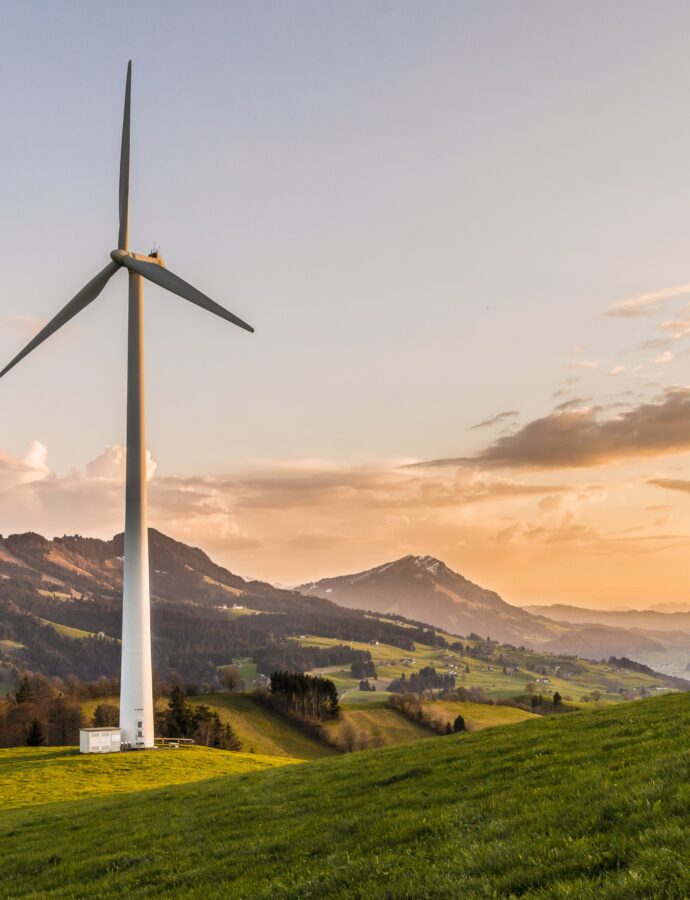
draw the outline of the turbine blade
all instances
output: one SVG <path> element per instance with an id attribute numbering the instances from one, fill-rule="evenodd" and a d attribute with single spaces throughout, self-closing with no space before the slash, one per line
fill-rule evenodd
<path id="1" fill-rule="evenodd" d="M 143 260 L 129 256 L 124 256 L 119 259 L 123 266 L 171 292 L 232 323 L 250 332 L 254 332 L 254 328 L 236 316 L 167 269 L 156 263 L 149 263 Z"/>
<path id="2" fill-rule="evenodd" d="M 33 350 L 98 297 L 108 281 L 119 267 L 115 262 L 111 262 L 83 288 L 73 298 L 24 348 L 0 373 L 0 378 L 4 375 Z"/>
<path id="3" fill-rule="evenodd" d="M 130 153 L 130 124 L 131 102 L 131 59 L 128 64 L 127 72 L 121 148 L 119 188 L 119 225 L 118 248 L 126 250 L 128 246 L 129 183 Z"/>

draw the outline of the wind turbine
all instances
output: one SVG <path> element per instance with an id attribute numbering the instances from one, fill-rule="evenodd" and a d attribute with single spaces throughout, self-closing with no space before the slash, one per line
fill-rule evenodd
<path id="1" fill-rule="evenodd" d="M 252 333 L 252 327 L 170 271 L 156 251 L 145 257 L 128 250 L 131 80 L 131 59 L 127 69 L 119 180 L 119 231 L 117 248 L 110 253 L 111 260 L 26 346 L 0 373 L 0 378 L 7 374 L 15 365 L 98 297 L 111 277 L 122 268 L 128 271 L 129 285 L 128 354 L 127 379 L 127 434 L 124 566 L 120 723 L 122 745 L 140 749 L 154 747 L 147 514 L 145 421 L 144 404 L 143 278 Z"/>

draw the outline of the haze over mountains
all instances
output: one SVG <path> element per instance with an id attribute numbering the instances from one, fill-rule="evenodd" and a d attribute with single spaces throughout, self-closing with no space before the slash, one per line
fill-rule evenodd
<path id="1" fill-rule="evenodd" d="M 150 529 L 150 551 L 153 606 L 154 659 L 161 672 L 176 670 L 189 680 L 214 680 L 218 668 L 235 657 L 252 656 L 263 671 L 284 667 L 309 668 L 330 663 L 325 654 L 299 647 L 293 639 L 303 633 L 316 634 L 343 642 L 379 640 L 411 650 L 414 640 L 429 640 L 421 625 L 378 620 L 364 611 L 383 613 L 443 629 L 457 636 L 475 635 L 555 654 L 572 654 L 596 660 L 627 656 L 666 674 L 683 677 L 690 661 L 690 614 L 657 612 L 627 613 L 583 610 L 565 606 L 522 608 L 509 604 L 495 592 L 475 584 L 434 557 L 410 555 L 366 571 L 305 584 L 295 591 L 247 580 L 214 563 L 203 551 L 186 545 Z M 106 541 L 76 536 L 48 540 L 31 532 L 0 539 L 0 662 L 63 676 L 72 672 L 85 679 L 119 672 L 123 535 Z M 89 640 L 78 643 L 70 629 Z"/>
<path id="2" fill-rule="evenodd" d="M 625 655 L 669 674 L 683 675 L 690 660 L 690 615 L 652 612 L 647 620 L 627 620 L 623 617 L 609 619 L 593 610 L 591 616 L 557 615 L 566 607 L 543 607 L 521 608 L 507 603 L 498 594 L 477 585 L 450 569 L 441 561 L 431 556 L 408 556 L 366 571 L 301 585 L 298 590 L 331 600 L 343 606 L 399 615 L 425 621 L 451 632 L 466 635 L 472 632 L 506 642 L 556 653 L 568 653 L 596 659 Z"/>

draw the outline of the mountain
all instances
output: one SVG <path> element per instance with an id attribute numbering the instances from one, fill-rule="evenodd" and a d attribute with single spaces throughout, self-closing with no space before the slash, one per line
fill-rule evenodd
<path id="1" fill-rule="evenodd" d="M 480 587 L 449 568 L 441 561 L 432 556 L 408 556 L 366 571 L 301 585 L 299 591 L 331 600 L 342 606 L 398 615 L 427 622 L 455 634 L 466 636 L 473 632 L 484 638 L 488 636 L 499 641 L 522 644 L 527 640 L 533 646 L 542 645 L 567 633 L 568 628 L 509 604 L 493 591 Z"/>
<path id="2" fill-rule="evenodd" d="M 636 628 L 654 631 L 675 633 L 682 631 L 690 632 L 690 612 L 681 610 L 675 611 L 661 611 L 657 609 L 639 610 L 603 610 L 584 608 L 563 604 L 531 605 L 522 608 L 533 614 L 548 617 L 558 621 L 573 623 L 597 623 L 626 628 Z"/>
<path id="3" fill-rule="evenodd" d="M 201 549 L 193 548 L 151 529 L 149 533 L 154 664 L 162 676 L 173 669 L 187 681 L 217 683 L 218 667 L 230 663 L 234 658 L 253 657 L 261 674 L 283 668 L 304 669 L 351 662 L 362 651 L 351 651 L 349 641 L 383 642 L 411 651 L 415 640 L 436 641 L 431 630 L 378 620 L 319 598 L 305 596 L 256 581 L 247 581 L 213 562 Z M 49 540 L 35 533 L 26 533 L 0 538 L 0 682 L 4 681 L 2 670 L 25 668 L 62 678 L 71 673 L 88 680 L 104 675 L 112 678 L 119 673 L 122 607 L 123 535 L 108 541 L 72 536 Z M 315 633 L 335 639 L 340 644 L 329 649 L 302 647 L 293 639 L 303 633 Z"/>
<path id="4" fill-rule="evenodd" d="M 346 666 L 365 651 L 350 648 L 351 642 L 387 644 L 410 652 L 416 644 L 442 647 L 447 641 L 433 627 L 466 637 L 471 634 L 555 654 L 563 653 L 598 659 L 626 656 L 670 675 L 684 676 L 690 655 L 688 636 L 618 627 L 603 623 L 567 623 L 507 604 L 498 594 L 470 582 L 435 558 L 410 556 L 365 572 L 304 586 L 302 593 L 243 578 L 214 563 L 207 554 L 152 529 L 149 533 L 154 665 L 162 677 L 174 670 L 186 681 L 218 685 L 219 668 L 237 658 L 252 658 L 260 675 L 279 669 L 309 670 L 332 665 Z M 123 535 L 108 541 L 71 535 L 49 540 L 33 532 L 0 538 L 0 690 L 21 667 L 64 678 L 71 673 L 84 680 L 119 674 L 123 556 Z M 306 634 L 332 639 L 329 647 L 300 644 L 299 637 Z M 366 610 L 383 612 L 397 620 L 367 615 Z"/>
<path id="5" fill-rule="evenodd" d="M 533 614 L 546 616 L 578 630 L 580 637 L 584 638 L 589 629 L 595 629 L 599 635 L 605 627 L 613 638 L 613 631 L 628 634 L 630 641 L 627 647 L 622 647 L 611 655 L 626 655 L 668 675 L 686 677 L 690 669 L 690 612 L 680 611 L 663 612 L 657 609 L 639 610 L 597 610 L 562 604 L 525 606 L 525 610 Z M 575 641 L 570 644 L 573 653 L 579 653 L 587 641 Z M 638 636 L 639 643 L 635 646 L 633 636 Z"/>
<path id="6" fill-rule="evenodd" d="M 622 655 L 649 664 L 653 661 L 655 669 L 675 675 L 686 674 L 685 666 L 690 658 L 690 638 L 683 637 L 679 644 L 667 635 L 598 620 L 570 621 L 550 613 L 555 608 L 520 608 L 507 603 L 495 592 L 475 584 L 433 556 L 408 556 L 362 572 L 300 585 L 298 591 L 328 599 L 347 608 L 357 608 L 424 621 L 455 634 L 467 636 L 474 633 L 501 641 L 558 654 L 569 654 L 599 659 Z"/>

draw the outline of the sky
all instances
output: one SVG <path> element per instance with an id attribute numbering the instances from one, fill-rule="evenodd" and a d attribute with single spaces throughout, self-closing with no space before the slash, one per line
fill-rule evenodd
<path id="1" fill-rule="evenodd" d="M 233 2 L 58 3 L 0 0 L 0 259 L 0 359 L 7 361 L 105 264 L 117 237 L 117 175 L 126 63 L 133 59 L 130 247 L 144 254 L 157 244 L 169 268 L 255 326 L 252 336 L 153 286 L 146 285 L 146 364 L 151 526 L 198 546 L 239 574 L 289 585 L 367 568 L 409 553 L 430 554 L 515 603 L 556 603 L 616 608 L 687 602 L 690 585 L 690 277 L 688 199 L 690 195 L 690 6 L 684 2 L 459 2 Z M 0 534 L 28 530 L 109 537 L 122 529 L 125 420 L 126 284 L 118 273 L 97 301 L 0 381 Z"/>

